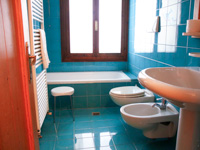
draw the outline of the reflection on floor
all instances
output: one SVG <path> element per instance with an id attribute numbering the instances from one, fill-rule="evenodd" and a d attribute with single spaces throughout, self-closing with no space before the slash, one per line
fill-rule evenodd
<path id="1" fill-rule="evenodd" d="M 72 120 L 71 111 L 67 110 L 63 110 L 57 111 L 56 118 L 56 122 L 57 123 L 53 124 L 53 116 L 47 116 L 43 125 L 42 130 L 42 136 L 43 136 L 40 140 L 40 150 L 63 150 L 68 149 L 99 150 L 175 150 L 176 139 L 149 139 L 143 136 L 141 130 L 138 130 L 127 125 L 122 119 L 119 110 L 120 108 L 116 107 L 114 108 L 88 109 L 83 109 L 75 110 L 75 121 Z M 92 112 L 100 112 L 100 116 L 92 116 Z"/>

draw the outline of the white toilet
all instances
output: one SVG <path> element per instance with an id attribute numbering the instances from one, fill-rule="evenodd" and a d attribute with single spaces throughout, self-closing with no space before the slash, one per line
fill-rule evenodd
<path id="1" fill-rule="evenodd" d="M 122 117 L 126 123 L 133 127 L 143 130 L 143 133 L 146 137 L 151 138 L 168 138 L 173 137 L 176 133 L 176 132 L 178 125 L 179 112 L 170 104 L 167 104 L 166 109 L 162 110 L 156 106 L 152 108 L 153 103 L 134 103 L 136 104 L 132 104 L 126 105 L 121 107 L 120 110 Z"/>
<path id="2" fill-rule="evenodd" d="M 113 102 L 120 106 L 126 105 L 127 104 L 136 103 L 153 102 L 154 102 L 154 94 L 150 91 L 146 89 L 140 89 L 139 87 L 135 86 L 122 86 L 124 87 L 119 87 L 111 89 L 109 93 Z"/>

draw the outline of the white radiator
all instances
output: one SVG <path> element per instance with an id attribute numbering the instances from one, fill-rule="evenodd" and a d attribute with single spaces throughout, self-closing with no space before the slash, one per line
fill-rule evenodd
<path id="1" fill-rule="evenodd" d="M 39 119 L 40 129 L 42 125 L 45 118 L 46 114 L 49 110 L 48 99 L 47 81 L 46 74 L 46 70 L 43 70 L 36 78 L 37 95 L 38 107 L 39 115 Z"/>
<path id="2" fill-rule="evenodd" d="M 41 24 L 41 29 L 45 30 L 44 29 L 44 25 L 43 8 L 43 1 L 41 0 L 28 0 L 28 4 L 29 24 L 30 44 L 30 55 L 35 56 L 36 56 L 36 60 L 35 64 L 32 64 L 32 77 L 34 88 L 35 102 L 37 125 L 38 134 L 40 135 L 41 128 L 44 121 L 46 115 L 49 110 L 48 95 L 47 84 L 46 73 L 46 69 L 44 69 L 38 74 L 36 74 L 36 70 L 39 66 L 43 64 L 41 51 L 40 40 L 40 34 L 39 30 L 35 29 L 34 30 L 33 22 L 34 20 L 40 22 Z"/>

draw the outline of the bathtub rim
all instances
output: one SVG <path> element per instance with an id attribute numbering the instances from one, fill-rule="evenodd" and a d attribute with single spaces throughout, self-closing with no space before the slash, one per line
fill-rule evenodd
<path id="1" fill-rule="evenodd" d="M 128 79 L 99 79 L 101 80 L 97 79 L 89 80 L 90 79 L 85 80 L 81 80 L 77 81 L 77 80 L 66 81 L 62 81 L 54 80 L 48 81 L 48 78 L 47 80 L 47 84 L 49 85 L 68 84 L 87 84 L 102 83 L 116 83 L 131 82 L 132 80 L 125 72 L 121 71 L 90 71 L 92 72 L 86 71 L 88 72 L 47 72 L 47 75 L 48 77 L 48 73 L 56 73 L 54 74 L 59 73 L 92 73 L 90 72 L 95 73 L 110 72 L 114 72 L 123 73 L 123 75 Z"/>

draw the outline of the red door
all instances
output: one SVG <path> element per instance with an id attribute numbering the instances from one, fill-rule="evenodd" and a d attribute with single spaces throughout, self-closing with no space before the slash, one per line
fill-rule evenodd
<path id="1" fill-rule="evenodd" d="M 0 150 L 28 150 L 39 149 L 37 136 L 37 131 L 33 129 L 35 128 L 34 118 L 32 122 L 31 103 L 31 99 L 34 99 L 29 94 L 29 90 L 28 73 L 25 54 L 25 48 L 23 32 L 22 14 L 21 9 L 21 4 L 20 0 L 0 0 Z"/>

